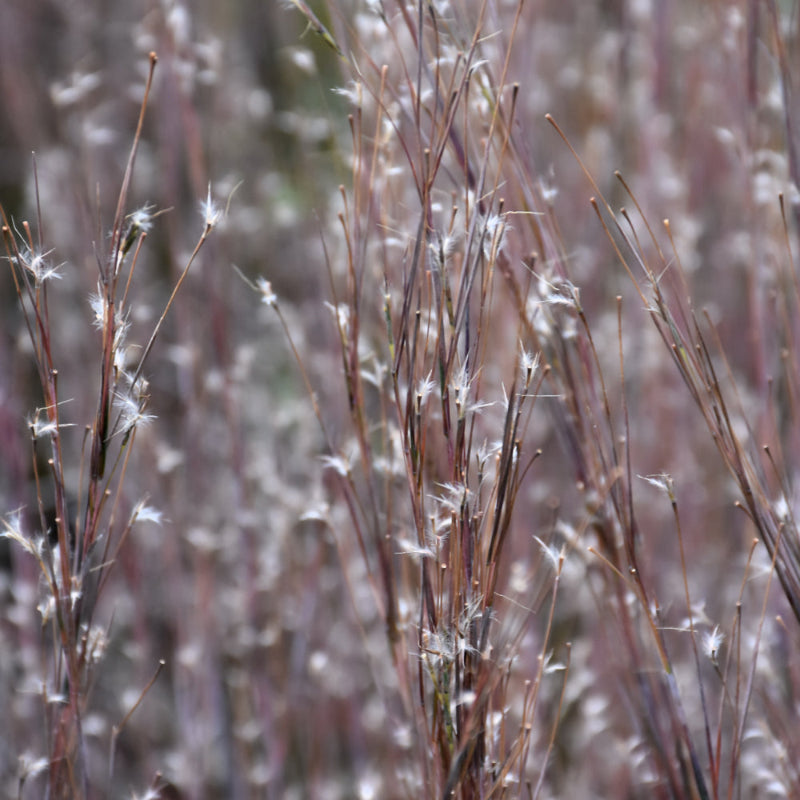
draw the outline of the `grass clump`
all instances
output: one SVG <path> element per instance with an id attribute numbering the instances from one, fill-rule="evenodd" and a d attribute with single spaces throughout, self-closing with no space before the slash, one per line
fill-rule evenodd
<path id="1" fill-rule="evenodd" d="M 43 142 L 23 216 L 14 197 L 4 201 L 4 238 L 14 303 L 0 367 L 10 377 L 32 363 L 39 393 L 5 390 L 14 407 L 0 434 L 33 457 L 5 459 L 5 535 L 2 634 L 15 654 L 0 661 L 0 692 L 11 710 L 0 762 L 4 790 L 13 796 L 92 797 L 113 794 L 203 798 L 776 797 L 797 795 L 794 655 L 798 614 L 798 293 L 793 54 L 797 46 L 794 4 L 725 2 L 706 9 L 694 3 L 304 2 L 256 7 L 243 0 L 219 12 L 164 3 L 131 28 L 135 48 L 158 43 L 164 79 L 148 83 L 130 153 L 106 138 L 109 160 L 79 146 L 92 170 L 127 162 L 117 200 L 93 188 L 96 208 L 115 207 L 110 237 L 98 232 L 76 270 L 57 253 L 80 226 L 64 222 L 75 209 L 50 205 L 59 144 Z M 73 135 L 102 115 L 102 68 L 54 76 L 53 97 Z M 207 187 L 207 157 L 225 196 L 240 186 L 223 214 Z M 187 252 L 183 233 L 203 195 L 200 242 Z M 90 324 L 63 299 L 92 292 Z M 0 48 L 0 65 L 22 57 Z"/>

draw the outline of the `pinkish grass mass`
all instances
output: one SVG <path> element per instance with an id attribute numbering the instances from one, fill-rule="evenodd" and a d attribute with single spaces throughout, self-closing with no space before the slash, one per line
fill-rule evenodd
<path id="1" fill-rule="evenodd" d="M 15 2 L 0 3 L 0 224 L 0 796 L 22 800 L 296 800 L 694 798 L 718 800 L 800 798 L 800 489 L 800 69 L 800 4 L 775 0 L 382 0 Z"/>

